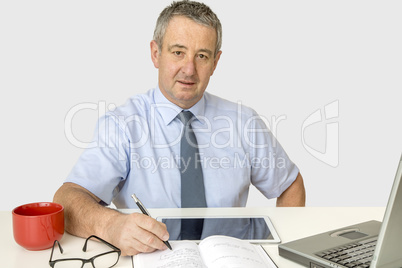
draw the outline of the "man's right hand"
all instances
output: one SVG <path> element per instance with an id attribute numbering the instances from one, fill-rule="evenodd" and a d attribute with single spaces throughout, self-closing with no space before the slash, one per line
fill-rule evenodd
<path id="1" fill-rule="evenodd" d="M 121 214 L 110 220 L 106 229 L 105 230 L 105 235 L 111 243 L 121 249 L 123 255 L 135 255 L 141 252 L 152 252 L 156 250 L 163 250 L 167 249 L 166 245 L 162 242 L 169 240 L 169 235 L 166 228 L 166 225 L 146 215 L 138 213 L 134 213 L 132 214 Z"/>
<path id="2" fill-rule="evenodd" d="M 65 218 L 65 227 L 66 231 L 74 235 L 86 238 L 92 235 L 96 235 L 109 242 L 121 249 L 122 255 L 134 255 L 143 252 L 151 252 L 157 250 L 163 250 L 167 248 L 163 242 L 168 240 L 169 236 L 165 224 L 161 223 L 150 217 L 139 213 L 128 214 L 124 214 L 116 210 L 105 207 L 99 204 L 101 200 L 96 196 L 86 189 L 74 183 L 65 183 L 59 188 L 54 197 L 54 202 L 58 203 L 64 206 Z"/>

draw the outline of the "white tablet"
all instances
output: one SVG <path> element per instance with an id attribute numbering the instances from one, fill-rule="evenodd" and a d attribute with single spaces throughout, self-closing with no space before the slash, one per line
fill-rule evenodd
<path id="1" fill-rule="evenodd" d="M 200 217 L 196 216 L 188 217 L 182 216 L 178 217 L 170 216 L 165 216 L 157 217 L 157 220 L 166 224 L 170 236 L 169 241 L 180 240 L 190 240 L 198 242 L 209 236 L 218 235 L 222 235 L 234 237 L 254 243 L 280 243 L 281 241 L 269 217 L 260 215 L 256 216 L 237 216 L 230 215 L 232 216 L 204 216 Z"/>

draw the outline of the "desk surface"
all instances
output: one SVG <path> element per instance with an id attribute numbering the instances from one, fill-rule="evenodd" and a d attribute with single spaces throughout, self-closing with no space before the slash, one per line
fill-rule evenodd
<path id="1" fill-rule="evenodd" d="M 265 215 L 269 216 L 278 232 L 282 242 L 287 242 L 315 234 L 370 220 L 377 220 L 382 221 L 385 208 L 371 207 L 355 207 L 357 208 L 343 207 L 339 208 L 335 207 L 327 208 L 323 207 L 309 208 L 273 208 L 218 208 L 184 209 L 149 209 L 152 217 L 165 216 L 230 215 Z M 41 251 L 27 251 L 15 243 L 13 237 L 11 212 L 1 211 L 0 216 L 1 227 L 0 230 L 0 245 L 1 267 L 17 268 L 24 267 L 49 267 L 48 262 L 50 255 L 50 249 Z M 303 267 L 295 263 L 287 260 L 278 255 L 278 245 L 264 245 L 264 247 L 271 257 L 279 267 Z M 82 247 L 84 240 L 66 233 L 60 241 L 64 249 L 73 248 L 78 252 Z M 131 257 L 122 257 L 119 262 L 115 267 L 132 267 L 131 261 Z M 139 212 L 136 210 L 122 210 L 126 213 Z"/>

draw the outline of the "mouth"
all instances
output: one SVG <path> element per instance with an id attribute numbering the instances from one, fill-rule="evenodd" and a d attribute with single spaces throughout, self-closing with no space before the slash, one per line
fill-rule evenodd
<path id="1" fill-rule="evenodd" d="M 191 81 L 179 80 L 177 82 L 182 85 L 186 86 L 190 86 L 195 85 L 195 82 Z"/>

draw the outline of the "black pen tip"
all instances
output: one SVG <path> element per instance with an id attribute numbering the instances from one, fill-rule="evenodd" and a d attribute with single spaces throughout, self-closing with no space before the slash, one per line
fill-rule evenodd
<path id="1" fill-rule="evenodd" d="M 172 248 L 169 242 L 168 241 L 164 241 L 165 245 L 171 250 L 172 250 Z"/>

